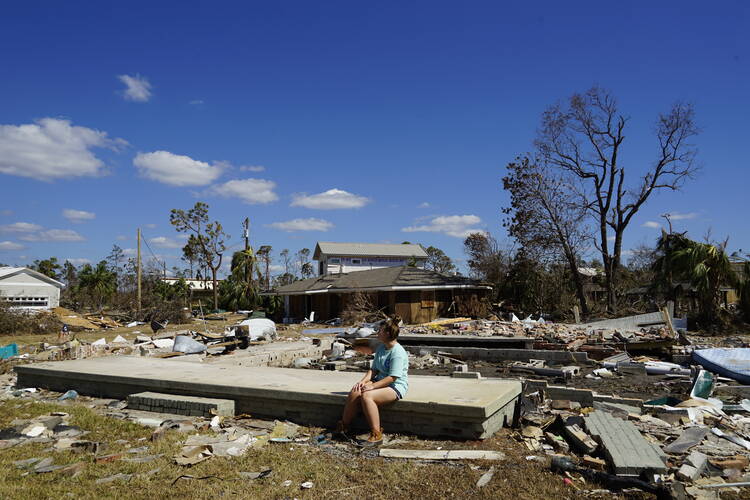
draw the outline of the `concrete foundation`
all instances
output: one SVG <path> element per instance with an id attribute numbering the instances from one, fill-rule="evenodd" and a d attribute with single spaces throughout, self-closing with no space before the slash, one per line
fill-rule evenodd
<path id="1" fill-rule="evenodd" d="M 528 362 L 532 359 L 541 359 L 553 364 L 565 364 L 569 363 L 582 364 L 593 364 L 586 352 L 556 351 L 526 349 L 500 348 L 458 347 L 448 347 L 429 345 L 412 346 L 404 346 L 407 351 L 415 355 L 432 354 L 439 352 L 455 356 L 463 360 L 479 360 L 491 362 L 514 361 Z"/>
<path id="2" fill-rule="evenodd" d="M 19 387 L 37 387 L 60 391 L 74 389 L 82 394 L 100 397 L 125 399 L 128 395 L 148 391 L 172 394 L 234 400 L 236 413 L 247 413 L 260 417 L 287 419 L 303 425 L 332 426 L 339 418 L 349 390 L 362 375 L 357 373 L 262 367 L 230 366 L 179 361 L 181 358 L 165 359 L 130 357 L 109 357 L 70 361 L 41 363 L 16 367 Z M 513 421 L 517 401 L 521 392 L 521 382 L 512 380 L 464 379 L 430 376 L 410 376 L 410 390 L 405 398 L 381 410 L 381 421 L 387 432 L 400 432 L 426 436 L 442 436 L 467 439 L 485 439 Z"/>

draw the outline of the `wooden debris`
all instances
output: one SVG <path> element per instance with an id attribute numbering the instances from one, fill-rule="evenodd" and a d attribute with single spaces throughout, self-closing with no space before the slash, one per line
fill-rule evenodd
<path id="1" fill-rule="evenodd" d="M 417 459 L 426 460 L 502 460 L 506 457 L 503 453 L 495 451 L 473 450 L 419 450 L 397 449 L 380 449 L 379 453 L 379 457 L 390 458 Z"/>

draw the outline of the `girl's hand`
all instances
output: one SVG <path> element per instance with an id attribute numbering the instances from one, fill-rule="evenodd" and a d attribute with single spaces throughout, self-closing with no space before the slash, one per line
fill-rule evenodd
<path id="1" fill-rule="evenodd" d="M 365 383 L 363 383 L 361 388 L 361 392 L 366 392 L 372 390 L 373 390 L 373 382 L 369 381 Z"/>

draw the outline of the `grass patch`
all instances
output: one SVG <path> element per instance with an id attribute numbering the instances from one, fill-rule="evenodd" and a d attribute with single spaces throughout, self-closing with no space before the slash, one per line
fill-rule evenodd
<path id="1" fill-rule="evenodd" d="M 470 463 L 436 463 L 370 458 L 333 447 L 327 451 L 322 447 L 297 444 L 270 444 L 260 449 L 252 449 L 239 458 L 214 457 L 191 468 L 175 465 L 173 458 L 187 435 L 171 431 L 163 440 L 153 443 L 148 440 L 152 429 L 129 422 L 100 415 L 78 402 L 63 405 L 18 399 L 0 402 L 0 427 L 7 427 L 14 418 L 30 418 L 56 411 L 70 413 L 70 423 L 91 432 L 80 439 L 106 442 L 109 447 L 105 454 L 124 452 L 131 447 L 148 446 L 147 455 L 164 454 L 154 461 L 141 464 L 121 460 L 97 465 L 92 454 L 52 450 L 52 443 L 20 445 L 0 451 L 0 468 L 5 472 L 0 482 L 0 498 L 17 499 L 40 498 L 118 498 L 141 499 L 166 498 L 321 498 L 340 499 L 356 497 L 378 499 L 403 498 L 499 498 L 503 499 L 576 498 L 576 491 L 562 485 L 561 478 L 546 471 L 542 465 L 524 460 L 524 450 L 506 435 L 479 443 L 413 441 L 427 447 L 476 448 L 498 449 L 508 454 L 508 460 L 497 463 L 494 478 L 484 489 L 476 490 L 476 481 L 489 466 L 488 462 L 473 462 L 481 468 L 473 470 Z M 12 462 L 34 457 L 51 457 L 60 465 L 84 462 L 87 466 L 75 478 L 57 472 L 37 474 L 16 468 Z M 266 468 L 274 469 L 271 476 L 259 481 L 240 478 L 239 471 L 260 471 Z M 96 480 L 119 473 L 134 475 L 128 482 L 117 481 L 106 484 L 96 484 Z M 173 483 L 182 474 L 197 477 L 216 476 L 205 480 L 183 479 Z M 313 489 L 301 490 L 300 484 L 307 481 L 315 483 Z M 287 480 L 293 482 L 287 488 L 282 485 Z M 117 444 L 117 440 L 126 440 L 127 444 Z"/>

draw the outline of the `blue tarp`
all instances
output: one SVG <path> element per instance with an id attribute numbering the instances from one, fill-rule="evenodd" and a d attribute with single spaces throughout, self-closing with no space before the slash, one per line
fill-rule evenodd
<path id="1" fill-rule="evenodd" d="M 714 348 L 710 349 L 695 350 L 693 353 L 693 359 L 705 368 L 711 371 L 736 380 L 744 384 L 750 384 L 750 348 Z"/>
<path id="2" fill-rule="evenodd" d="M 13 343 L 5 346 L 0 347 L 0 359 L 5 359 L 9 358 L 18 354 L 17 343 Z"/>

